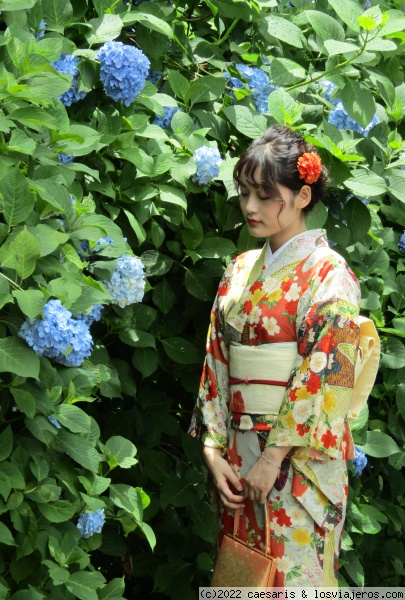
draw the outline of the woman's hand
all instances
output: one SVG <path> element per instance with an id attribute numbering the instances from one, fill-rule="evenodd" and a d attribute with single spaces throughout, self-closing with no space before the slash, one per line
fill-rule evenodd
<path id="1" fill-rule="evenodd" d="M 277 448 L 266 448 L 263 452 L 263 458 L 261 455 L 256 463 L 249 472 L 245 479 L 244 496 L 260 504 L 264 504 L 269 493 L 273 487 L 275 482 L 279 475 L 281 463 L 292 447 L 279 447 Z"/>
<path id="2" fill-rule="evenodd" d="M 242 493 L 243 489 L 238 478 L 227 461 L 221 456 L 222 452 L 220 448 L 213 448 L 208 446 L 204 446 L 203 451 L 203 456 L 209 470 L 213 478 L 214 482 L 224 506 L 229 509 L 238 509 L 243 508 L 244 495 L 235 495 L 230 489 L 230 485 Z"/>

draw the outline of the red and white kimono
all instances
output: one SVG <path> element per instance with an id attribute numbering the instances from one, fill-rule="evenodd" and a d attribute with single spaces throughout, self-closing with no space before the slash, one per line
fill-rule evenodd
<path id="1" fill-rule="evenodd" d="M 272 552 L 277 558 L 276 586 L 335 586 L 337 582 L 337 564 L 346 510 L 348 485 L 346 462 L 353 449 L 347 418 L 354 382 L 355 365 L 359 343 L 359 313 L 360 291 L 358 281 L 342 257 L 330 248 L 322 230 L 309 230 L 293 238 L 274 257 L 266 243 L 264 249 L 246 252 L 232 261 L 226 270 L 213 306 L 199 395 L 190 431 L 207 445 L 223 449 L 227 459 L 242 482 L 266 446 L 294 446 L 283 462 L 280 474 L 270 494 L 273 505 L 271 528 Z M 269 349 L 270 344 L 281 344 L 273 348 L 295 347 L 295 356 L 283 389 L 269 383 L 262 367 L 267 365 L 261 351 Z M 240 531 L 246 530 L 246 538 L 258 547 L 263 547 L 263 508 L 247 499 Z M 252 352 L 257 366 L 256 377 L 243 380 L 230 377 L 230 351 L 234 348 Z M 220 541 L 224 532 L 232 529 L 233 515 L 220 506 L 221 523 Z"/>

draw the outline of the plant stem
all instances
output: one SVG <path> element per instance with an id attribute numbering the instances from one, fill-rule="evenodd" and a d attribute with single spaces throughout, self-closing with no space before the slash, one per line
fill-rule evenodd
<path id="1" fill-rule="evenodd" d="M 238 18 L 236 18 L 231 25 L 223 37 L 217 41 L 215 45 L 216 45 L 219 47 L 229 36 L 232 32 L 233 30 L 236 26 L 240 19 Z"/>
<path id="2" fill-rule="evenodd" d="M 0 272 L 0 275 L 5 278 L 8 282 L 18 289 L 22 291 L 24 291 L 18 284 L 6 276 L 4 273 Z"/>

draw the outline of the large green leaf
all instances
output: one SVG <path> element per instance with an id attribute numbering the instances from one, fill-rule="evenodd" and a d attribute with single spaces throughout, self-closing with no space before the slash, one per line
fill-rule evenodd
<path id="1" fill-rule="evenodd" d="M 0 181 L 0 194 L 3 199 L 3 214 L 6 221 L 10 227 L 18 224 L 24 221 L 30 214 L 34 206 L 35 200 L 33 194 L 30 192 L 27 180 L 17 166 L 6 174 Z"/>
<path id="2" fill-rule="evenodd" d="M 263 134 L 267 126 L 267 122 L 266 118 L 255 111 L 245 106 L 231 106 L 223 108 L 223 112 L 227 118 L 239 132 L 253 139 Z"/>
<path id="3" fill-rule="evenodd" d="M 363 12 L 361 6 L 351 0 L 329 0 L 329 3 L 333 8 L 342 21 L 349 26 L 349 28 L 356 32 L 360 32 L 360 26 L 357 19 Z"/>
<path id="4" fill-rule="evenodd" d="M 306 71 L 301 65 L 291 59 L 281 58 L 274 58 L 271 63 L 271 77 L 274 84 L 281 86 L 292 85 L 304 80 L 306 77 Z"/>
<path id="5" fill-rule="evenodd" d="M 91 430 L 91 419 L 83 410 L 76 406 L 69 404 L 61 404 L 58 411 L 57 418 L 60 424 L 73 433 L 89 433 Z"/>
<path id="6" fill-rule="evenodd" d="M 195 250 L 197 254 L 205 258 L 219 258 L 235 254 L 236 250 L 237 250 L 235 245 L 232 241 L 225 238 L 215 237 L 207 237 L 199 244 Z"/>
<path id="7" fill-rule="evenodd" d="M 137 370 L 142 374 L 143 378 L 148 377 L 154 373 L 158 367 L 159 362 L 158 357 L 156 350 L 149 348 L 137 348 L 132 357 L 132 363 Z"/>
<path id="8" fill-rule="evenodd" d="M 141 495 L 137 489 L 128 485 L 120 484 L 114 484 L 109 487 L 110 498 L 115 505 L 125 510 L 131 514 L 137 522 L 142 523 L 143 509 Z"/>
<path id="9" fill-rule="evenodd" d="M 81 437 L 77 434 L 70 433 L 62 429 L 58 431 L 57 444 L 62 451 L 66 452 L 72 459 L 85 468 L 95 473 L 98 472 L 99 463 L 103 457 L 98 453 L 90 442 L 83 437 Z"/>
<path id="10" fill-rule="evenodd" d="M 39 373 L 39 359 L 35 352 L 29 348 L 27 346 L 22 340 L 16 337 L 8 337 L 0 340 L 0 372 L 5 372 L 9 371 L 23 377 L 30 377 L 38 379 Z"/>
<path id="11" fill-rule="evenodd" d="M 381 365 L 385 366 L 391 369 L 400 369 L 405 367 L 405 347 L 403 343 L 398 339 L 390 336 L 386 344 L 381 356 Z"/>
<path id="12" fill-rule="evenodd" d="M 275 39 L 279 40 L 283 43 L 290 45 L 296 48 L 303 48 L 306 43 L 305 37 L 299 28 L 291 21 L 274 14 L 272 15 L 267 15 L 259 20 L 258 25 L 259 30 L 266 39 Z"/>
<path id="13" fill-rule="evenodd" d="M 197 269 L 187 269 L 185 277 L 185 285 L 188 292 L 193 296 L 200 300 L 205 301 L 213 301 L 213 282 L 211 277 Z"/>
<path id="14" fill-rule="evenodd" d="M 102 17 L 88 20 L 87 24 L 92 28 L 84 32 L 84 34 L 90 47 L 94 44 L 101 44 L 107 41 L 116 39 L 120 35 L 123 25 L 121 19 L 118 15 L 108 14 L 104 14 Z"/>
<path id="15" fill-rule="evenodd" d="M 346 187 L 350 189 L 358 198 L 367 198 L 377 196 L 385 193 L 387 188 L 383 178 L 376 174 L 362 169 L 359 169 L 353 172 L 352 177 L 344 182 Z"/>
<path id="16" fill-rule="evenodd" d="M 359 448 L 363 450 L 367 455 L 380 458 L 390 456 L 400 451 L 395 441 L 388 435 L 379 431 L 368 431 L 367 434 L 366 444 L 362 445 L 358 444 Z"/>
<path id="17" fill-rule="evenodd" d="M 366 206 L 361 201 L 354 197 L 353 196 L 346 204 L 343 211 L 343 216 L 346 221 L 351 233 L 351 243 L 355 243 L 363 239 L 367 233 L 371 225 L 371 218 L 370 213 Z"/>
<path id="18" fill-rule="evenodd" d="M 47 24 L 49 27 L 58 26 L 63 27 L 67 25 L 70 21 L 73 14 L 73 9 L 71 4 L 69 0 L 41 0 L 42 9 L 45 16 L 46 14 Z"/>
<path id="19" fill-rule="evenodd" d="M 48 502 L 38 503 L 38 508 L 45 518 L 49 521 L 53 523 L 61 523 L 72 519 L 78 508 L 78 504 L 71 501 L 62 500 L 58 500 L 53 502 Z"/>
<path id="20" fill-rule="evenodd" d="M 13 435 L 12 430 L 9 424 L 0 434 L 0 461 L 3 461 L 8 458 L 12 451 L 13 447 Z"/>
<path id="21" fill-rule="evenodd" d="M 351 80 L 349 80 L 339 94 L 345 108 L 350 116 L 358 123 L 365 128 L 372 120 L 376 110 L 376 105 L 372 91 L 363 85 Z"/>
<path id="22" fill-rule="evenodd" d="M 196 348 L 191 342 L 179 337 L 172 337 L 170 338 L 162 339 L 161 342 L 167 355 L 173 360 L 181 364 L 193 364 L 201 362 Z"/>
<path id="23" fill-rule="evenodd" d="M 35 269 L 37 259 L 40 257 L 40 245 L 34 236 L 29 232 L 27 228 L 23 228 L 25 229 L 16 235 L 10 248 L 13 257 L 14 267 L 18 275 L 23 280 L 30 276 Z"/>
<path id="24" fill-rule="evenodd" d="M 292 125 L 300 119 L 303 106 L 296 102 L 287 92 L 282 89 L 271 92 L 268 103 L 270 113 L 278 123 L 289 126 Z"/>
<path id="25" fill-rule="evenodd" d="M 26 316 L 32 319 L 42 314 L 42 311 L 46 300 L 43 293 L 38 290 L 31 290 L 14 290 L 13 295 L 16 299 L 20 309 Z"/>
<path id="26" fill-rule="evenodd" d="M 129 468 L 138 462 L 134 457 L 135 457 L 137 450 L 134 444 L 122 436 L 112 436 L 103 447 L 103 451 L 107 456 L 109 467 L 112 468 L 119 466 L 122 468 Z"/>
<path id="27" fill-rule="evenodd" d="M 96 590 L 102 586 L 106 581 L 103 575 L 98 571 L 78 571 L 70 575 L 69 580 L 64 583 L 67 589 L 73 594 L 75 598 L 79 598 L 81 600 L 98 600 L 98 595 Z"/>
<path id="28" fill-rule="evenodd" d="M 337 20 L 327 14 L 320 11 L 312 10 L 306 10 L 305 14 L 316 33 L 323 41 L 328 40 L 345 41 L 345 33 L 343 28 Z"/>

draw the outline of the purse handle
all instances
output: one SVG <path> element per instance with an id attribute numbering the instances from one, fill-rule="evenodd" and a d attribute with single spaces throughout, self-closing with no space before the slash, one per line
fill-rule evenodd
<path id="1" fill-rule="evenodd" d="M 265 548 L 264 555 L 271 555 L 270 542 L 270 521 L 271 501 L 266 500 L 264 507 L 265 521 Z M 233 537 L 238 538 L 239 536 L 239 532 L 240 516 L 243 509 L 236 509 L 234 515 L 234 528 Z"/>

